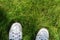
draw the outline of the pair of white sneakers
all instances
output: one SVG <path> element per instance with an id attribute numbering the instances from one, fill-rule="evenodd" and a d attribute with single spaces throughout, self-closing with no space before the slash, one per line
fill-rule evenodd
<path id="1" fill-rule="evenodd" d="M 22 40 L 22 27 L 20 23 L 16 22 L 17 23 L 13 23 L 9 32 L 9 40 Z M 48 40 L 49 38 L 49 33 L 47 29 L 45 28 L 43 28 L 38 31 L 40 32 L 38 32 L 35 40 Z"/>

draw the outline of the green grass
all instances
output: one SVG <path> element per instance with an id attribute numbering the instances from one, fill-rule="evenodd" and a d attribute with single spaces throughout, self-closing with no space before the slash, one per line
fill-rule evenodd
<path id="1" fill-rule="evenodd" d="M 23 40 L 34 40 L 38 31 L 39 31 L 39 29 L 43 28 L 47 28 L 49 32 L 49 36 L 50 34 L 49 38 L 50 36 L 49 40 L 60 40 L 60 0 L 0 0 L 0 40 L 8 40 L 8 35 L 9 37 L 8 33 L 9 35 L 9 30 L 12 24 L 17 21 L 20 23 L 21 23 L 23 30 Z"/>

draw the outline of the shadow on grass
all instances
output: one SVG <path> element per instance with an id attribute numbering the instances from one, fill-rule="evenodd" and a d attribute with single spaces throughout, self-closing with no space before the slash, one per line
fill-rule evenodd
<path id="1" fill-rule="evenodd" d="M 6 11 L 4 8 L 0 7 L 0 23 L 3 22 L 7 22 Z"/>
<path id="2" fill-rule="evenodd" d="M 6 16 L 6 12 L 7 13 L 5 9 L 0 6 L 0 40 L 4 40 L 8 39 L 4 37 L 7 35 L 3 35 L 7 32 L 6 31 L 5 28 L 6 30 L 6 25 L 8 20 Z"/>

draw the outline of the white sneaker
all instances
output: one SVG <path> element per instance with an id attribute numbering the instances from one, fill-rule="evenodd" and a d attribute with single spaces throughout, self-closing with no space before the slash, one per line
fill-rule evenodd
<path id="1" fill-rule="evenodd" d="M 17 23 L 13 23 L 9 32 L 9 40 L 22 40 L 22 28 L 21 24 L 16 22 Z"/>
<path id="2" fill-rule="evenodd" d="M 45 28 L 41 28 L 43 29 L 40 29 L 36 37 L 36 40 L 49 40 L 49 33 L 47 29 Z"/>

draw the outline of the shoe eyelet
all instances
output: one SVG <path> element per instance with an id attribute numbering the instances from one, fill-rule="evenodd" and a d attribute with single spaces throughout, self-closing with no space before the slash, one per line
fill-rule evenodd
<path id="1" fill-rule="evenodd" d="M 41 40 L 43 40 L 42 38 Z"/>
<path id="2" fill-rule="evenodd" d="M 15 40 L 13 39 L 8 39 L 11 40 Z"/>

